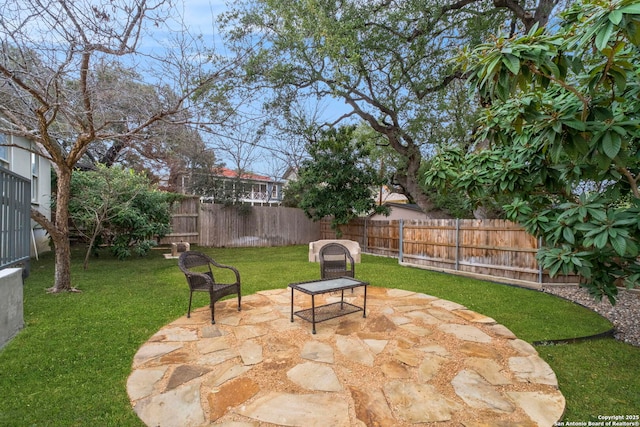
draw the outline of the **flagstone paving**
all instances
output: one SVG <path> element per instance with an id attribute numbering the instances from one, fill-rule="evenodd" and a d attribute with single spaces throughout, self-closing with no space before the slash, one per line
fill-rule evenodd
<path id="1" fill-rule="evenodd" d="M 216 325 L 210 325 L 208 307 L 195 310 L 190 319 L 183 317 L 162 328 L 143 345 L 134 357 L 132 372 L 127 382 L 127 390 L 136 415 L 148 426 L 183 427 L 214 425 L 226 427 L 291 426 L 377 426 L 446 425 L 470 427 L 493 426 L 551 426 L 561 418 L 566 404 L 554 373 L 533 347 L 487 316 L 474 312 L 459 304 L 422 294 L 400 290 L 368 287 L 367 317 L 355 313 L 316 324 L 317 334 L 311 334 L 311 324 L 297 317 L 290 321 L 290 291 L 286 289 L 261 292 L 242 298 L 242 312 L 237 312 L 235 299 L 216 303 Z M 295 293 L 295 309 L 309 308 L 309 295 Z M 345 294 L 345 299 L 362 306 L 362 290 Z M 337 301 L 338 295 L 316 297 L 316 304 Z"/>

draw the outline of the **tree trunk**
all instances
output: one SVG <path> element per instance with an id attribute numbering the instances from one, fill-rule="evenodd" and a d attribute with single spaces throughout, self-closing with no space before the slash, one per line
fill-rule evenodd
<path id="1" fill-rule="evenodd" d="M 68 236 L 68 230 L 67 232 L 67 237 L 57 241 L 54 238 L 55 262 L 55 273 L 54 277 L 55 281 L 53 287 L 49 289 L 50 292 L 55 293 L 75 290 L 71 285 L 71 257 L 70 242 Z"/>
<path id="2" fill-rule="evenodd" d="M 434 203 L 424 191 L 420 184 L 420 169 L 422 161 L 422 157 L 419 151 L 419 147 L 411 146 L 405 151 L 406 161 L 406 170 L 401 173 L 396 173 L 395 178 L 398 183 L 410 197 L 423 211 L 427 218 L 431 219 L 444 218 L 448 218 L 452 217 L 448 213 L 437 208 Z"/>
<path id="3" fill-rule="evenodd" d="M 491 208 L 484 205 L 481 205 L 475 208 L 473 212 L 475 219 L 500 219 L 501 217 L 500 212 L 496 211 L 496 210 Z"/>
<path id="4" fill-rule="evenodd" d="M 501 8 L 506 8 L 512 11 L 517 18 L 524 24 L 526 33 L 528 33 L 536 23 L 541 27 L 546 26 L 553 10 L 558 3 L 559 0 L 540 0 L 534 12 L 525 8 L 518 0 L 493 0 L 494 6 Z"/>
<path id="5" fill-rule="evenodd" d="M 74 290 L 71 283 L 71 248 L 69 236 L 69 208 L 68 210 L 70 196 L 71 174 L 71 169 L 57 167 L 56 205 L 54 221 L 47 230 L 51 236 L 54 245 L 55 257 L 55 266 L 54 285 L 49 291 L 54 293 Z"/>

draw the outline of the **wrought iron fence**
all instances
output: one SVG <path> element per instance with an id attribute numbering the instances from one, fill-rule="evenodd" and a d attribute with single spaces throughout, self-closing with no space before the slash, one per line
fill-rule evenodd
<path id="1" fill-rule="evenodd" d="M 16 174 L 0 166 L 0 269 L 13 265 L 24 264 L 25 272 L 28 272 L 28 264 L 30 257 L 30 230 L 31 185 L 30 180 Z"/>

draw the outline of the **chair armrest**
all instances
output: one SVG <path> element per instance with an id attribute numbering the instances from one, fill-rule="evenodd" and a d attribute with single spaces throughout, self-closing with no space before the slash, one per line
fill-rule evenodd
<path id="1" fill-rule="evenodd" d="M 184 271 L 185 276 L 186 276 L 188 281 L 191 286 L 195 285 L 196 286 L 203 283 L 207 285 L 211 289 L 213 289 L 214 281 L 209 273 L 202 273 L 190 271 Z"/>
<path id="2" fill-rule="evenodd" d="M 222 269 L 227 269 L 233 271 L 235 275 L 237 284 L 238 283 L 240 283 L 240 276 L 239 272 L 235 267 L 226 265 L 220 264 L 212 260 L 211 264 L 216 267 Z"/>

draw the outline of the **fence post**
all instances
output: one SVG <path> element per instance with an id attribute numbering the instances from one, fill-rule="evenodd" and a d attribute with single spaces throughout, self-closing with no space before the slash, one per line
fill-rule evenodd
<path id="1" fill-rule="evenodd" d="M 368 244 L 367 246 L 368 238 L 368 218 L 365 218 L 364 222 L 363 241 L 363 252 L 368 252 Z"/>
<path id="2" fill-rule="evenodd" d="M 400 263 L 403 262 L 403 219 L 399 219 L 399 248 L 398 259 Z"/>
<path id="3" fill-rule="evenodd" d="M 538 260 L 537 261 L 539 273 L 538 271 L 538 283 L 542 284 L 543 280 L 543 270 L 542 266 Z M 542 238 L 541 235 L 538 239 L 538 249 L 539 251 L 542 245 Z"/>
<path id="4" fill-rule="evenodd" d="M 460 236 L 460 219 L 456 217 L 456 226 L 455 247 L 455 270 L 458 271 L 459 269 L 459 258 Z"/>
<path id="5" fill-rule="evenodd" d="M 203 227 L 202 223 L 203 217 L 203 209 L 202 202 L 200 198 L 198 198 L 196 204 L 197 213 L 196 224 L 196 231 L 198 234 L 198 245 L 201 246 L 203 241 Z"/>

